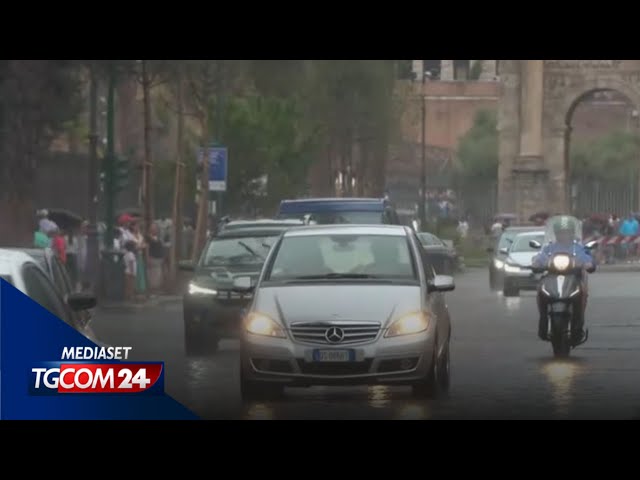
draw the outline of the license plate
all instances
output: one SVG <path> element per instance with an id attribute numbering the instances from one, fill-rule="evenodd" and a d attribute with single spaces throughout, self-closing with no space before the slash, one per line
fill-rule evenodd
<path id="1" fill-rule="evenodd" d="M 313 350 L 313 360 L 317 362 L 349 362 L 355 360 L 355 352 L 352 350 Z"/>

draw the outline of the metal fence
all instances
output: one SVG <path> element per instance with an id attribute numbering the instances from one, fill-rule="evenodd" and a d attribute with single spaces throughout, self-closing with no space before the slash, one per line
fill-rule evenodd
<path id="1" fill-rule="evenodd" d="M 571 186 L 571 204 L 573 213 L 579 215 L 587 215 L 593 213 L 614 213 L 621 216 L 640 210 L 638 203 L 638 183 L 636 178 L 630 178 L 629 181 L 622 184 L 618 183 L 611 183 L 589 180 L 584 180 L 574 181 Z"/>

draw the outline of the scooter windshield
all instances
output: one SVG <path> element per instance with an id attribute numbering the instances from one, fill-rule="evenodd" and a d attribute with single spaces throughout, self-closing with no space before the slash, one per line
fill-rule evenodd
<path id="1" fill-rule="evenodd" d="M 565 215 L 567 216 L 557 216 L 551 217 L 546 221 L 545 228 L 545 244 L 551 243 L 568 244 L 573 243 L 573 241 L 582 242 L 583 237 L 582 222 L 576 217 Z M 560 227 L 560 231 L 559 235 L 555 234 L 559 226 Z"/>

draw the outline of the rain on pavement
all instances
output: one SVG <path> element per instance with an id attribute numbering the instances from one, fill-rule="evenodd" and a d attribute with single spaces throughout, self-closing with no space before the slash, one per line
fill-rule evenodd
<path id="1" fill-rule="evenodd" d="M 587 322 L 590 333 L 588 342 L 572 351 L 571 357 L 565 360 L 553 359 L 550 344 L 537 340 L 535 294 L 526 292 L 519 298 L 505 298 L 499 293 L 489 292 L 487 270 L 473 269 L 456 277 L 457 289 L 446 296 L 452 317 L 453 331 L 451 343 L 451 388 L 448 396 L 434 400 L 419 400 L 412 397 L 410 388 L 379 386 L 289 388 L 282 398 L 262 403 L 242 404 L 239 386 L 239 345 L 237 340 L 222 340 L 218 353 L 208 357 L 186 357 L 184 350 L 181 301 L 155 307 L 126 310 L 100 310 L 94 319 L 96 332 L 109 344 L 134 346 L 133 359 L 154 361 L 163 360 L 166 366 L 166 392 L 205 419 L 542 419 L 550 418 L 619 419 L 640 417 L 640 311 L 637 307 L 637 274 L 626 272 L 598 272 L 591 277 Z"/>

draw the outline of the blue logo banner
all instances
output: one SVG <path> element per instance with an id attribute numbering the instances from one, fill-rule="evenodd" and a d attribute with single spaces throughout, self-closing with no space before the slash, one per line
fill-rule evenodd
<path id="1" fill-rule="evenodd" d="M 162 362 L 134 362 L 118 360 L 73 360 L 63 358 L 63 352 L 87 346 L 92 350 L 100 347 L 35 302 L 4 280 L 0 280 L 0 419 L 7 420 L 197 420 L 196 415 L 164 392 L 164 366 Z"/>

